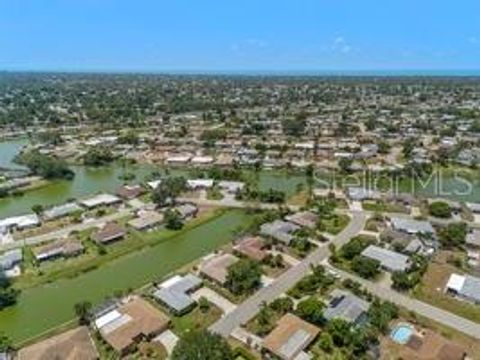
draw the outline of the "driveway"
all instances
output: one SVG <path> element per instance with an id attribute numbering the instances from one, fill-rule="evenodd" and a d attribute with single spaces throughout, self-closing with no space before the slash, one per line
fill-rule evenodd
<path id="1" fill-rule="evenodd" d="M 218 307 L 226 314 L 230 313 L 236 309 L 236 305 L 231 302 L 230 301 L 211 289 L 206 287 L 202 287 L 194 293 L 192 294 L 192 298 L 197 301 L 202 297 L 206 298 L 210 302 Z"/>

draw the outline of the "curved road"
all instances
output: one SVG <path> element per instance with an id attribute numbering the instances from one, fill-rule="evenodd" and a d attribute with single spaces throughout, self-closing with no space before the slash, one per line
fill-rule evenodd
<path id="1" fill-rule="evenodd" d="M 259 312 L 262 303 L 269 303 L 288 290 L 311 271 L 310 265 L 316 265 L 327 259 L 330 254 L 327 243 L 317 249 L 297 265 L 291 268 L 278 277 L 273 283 L 261 289 L 241 304 L 232 312 L 224 316 L 210 327 L 210 330 L 227 338 L 236 328 L 252 319 Z M 367 216 L 361 212 L 353 212 L 351 221 L 347 227 L 335 237 L 332 241 L 336 246 L 340 246 L 347 242 L 354 236 L 360 232 L 364 227 Z"/>

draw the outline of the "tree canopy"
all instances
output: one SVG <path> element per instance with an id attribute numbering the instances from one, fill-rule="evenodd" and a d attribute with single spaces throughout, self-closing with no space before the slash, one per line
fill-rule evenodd
<path id="1" fill-rule="evenodd" d="M 219 335 L 210 333 L 206 330 L 199 331 L 193 331 L 186 334 L 179 340 L 172 353 L 171 360 L 233 360 L 234 356 L 229 344 Z"/>

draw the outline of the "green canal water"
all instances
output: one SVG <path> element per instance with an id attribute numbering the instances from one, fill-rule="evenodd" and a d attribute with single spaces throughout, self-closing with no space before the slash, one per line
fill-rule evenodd
<path id="1" fill-rule="evenodd" d="M 40 204 L 46 206 L 61 204 L 70 200 L 89 196 L 99 192 L 115 192 L 124 182 L 121 176 L 130 173 L 135 174 L 135 179 L 131 182 L 140 183 L 154 171 L 163 171 L 161 167 L 148 164 L 138 164 L 122 166 L 121 164 L 114 164 L 109 166 L 94 168 L 82 166 L 71 166 L 76 175 L 72 181 L 60 180 L 52 181 L 41 187 L 26 192 L 21 196 L 0 198 L 0 219 L 5 217 L 24 214 L 30 212 L 33 205 Z M 263 171 L 257 174 L 252 172 L 251 176 L 256 176 L 260 188 L 264 190 L 271 188 L 285 191 L 289 195 L 295 193 L 298 184 L 306 182 L 303 174 L 296 175 L 288 174 L 283 171 Z M 26 141 L 21 140 L 0 143 L 1 166 L 13 168 L 17 166 L 12 160 Z M 187 175 L 187 170 L 175 169 L 170 169 L 170 174 L 181 175 Z"/>
<path id="2" fill-rule="evenodd" d="M 232 240 L 234 233 L 239 227 L 248 224 L 251 217 L 239 210 L 230 210 L 210 221 L 177 236 L 167 239 L 159 244 L 125 256 L 99 268 L 74 278 L 60 280 L 53 283 L 25 290 L 21 294 L 16 305 L 0 312 L 0 332 L 4 332 L 16 343 L 36 336 L 52 328 L 57 327 L 71 320 L 74 316 L 73 308 L 75 303 L 85 300 L 98 303 L 118 290 L 124 290 L 130 288 L 136 288 L 160 278 L 225 244 Z M 159 237 L 167 237 L 168 231 L 160 232 Z"/>

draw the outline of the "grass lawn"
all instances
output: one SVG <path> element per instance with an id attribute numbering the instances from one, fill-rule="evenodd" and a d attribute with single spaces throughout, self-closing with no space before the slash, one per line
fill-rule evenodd
<path id="1" fill-rule="evenodd" d="M 480 323 L 480 307 L 467 302 L 458 300 L 451 296 L 444 293 L 444 288 L 451 273 L 461 273 L 462 271 L 452 265 L 447 263 L 446 260 L 447 255 L 445 253 L 441 253 L 436 256 L 435 260 L 431 262 L 426 273 L 425 273 L 421 282 L 413 292 L 414 296 L 420 300 L 424 301 L 433 305 L 439 307 L 463 317 L 471 320 Z"/>
<path id="2" fill-rule="evenodd" d="M 219 308 L 212 304 L 211 305 L 207 312 L 202 312 L 198 306 L 196 307 L 190 312 L 182 316 L 171 316 L 172 331 L 180 337 L 187 333 L 195 330 L 199 330 L 207 328 L 212 324 L 218 320 L 222 316 L 222 312 Z"/>
<path id="3" fill-rule="evenodd" d="M 348 224 L 350 220 L 350 216 L 343 214 L 333 214 L 332 216 L 326 219 L 322 219 L 321 221 L 324 231 L 331 234 L 335 235 L 341 232 Z"/>

